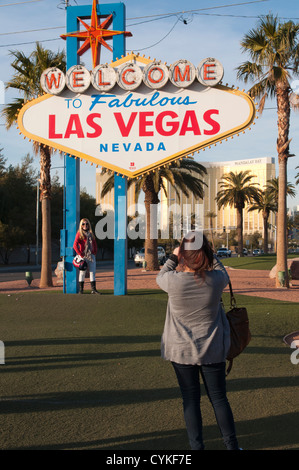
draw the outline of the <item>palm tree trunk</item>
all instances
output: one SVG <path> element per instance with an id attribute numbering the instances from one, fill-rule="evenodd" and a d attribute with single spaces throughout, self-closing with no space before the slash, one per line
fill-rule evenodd
<path id="1" fill-rule="evenodd" d="M 152 234 L 156 232 L 157 227 L 152 225 L 156 224 L 156 220 L 151 217 L 151 206 L 156 208 L 159 201 L 157 193 L 155 192 L 153 182 L 150 174 L 146 179 L 143 188 L 144 193 L 145 191 L 145 197 L 146 223 L 145 255 L 145 260 L 147 264 L 147 269 L 153 271 L 158 271 L 159 267 L 157 247 L 157 237 L 153 238 Z"/>
<path id="2" fill-rule="evenodd" d="M 277 222 L 277 264 L 276 287 L 281 287 L 278 272 L 285 272 L 285 287 L 289 287 L 287 263 L 287 248 L 286 225 L 286 201 L 287 179 L 287 162 L 289 154 L 289 130 L 290 114 L 289 91 L 288 85 L 282 84 L 278 84 L 276 89 L 277 95 L 278 132 L 277 146 L 279 169 L 278 207 Z"/>
<path id="3" fill-rule="evenodd" d="M 211 217 L 210 220 L 210 230 L 211 238 L 211 242 L 213 249 L 214 250 L 215 250 L 214 241 L 213 226 L 213 222 Z"/>
<path id="4" fill-rule="evenodd" d="M 279 159 L 279 197 L 278 202 L 277 225 L 277 264 L 276 287 L 281 287 L 281 285 L 278 273 L 283 271 L 285 278 L 285 287 L 289 287 L 288 275 L 287 260 L 287 241 L 286 232 L 287 228 L 286 223 L 286 192 L 287 170 L 287 159 Z"/>
<path id="5" fill-rule="evenodd" d="M 263 221 L 264 237 L 263 235 L 264 241 L 264 245 L 263 250 L 264 248 L 264 253 L 267 254 L 268 252 L 268 221 L 269 215 L 266 210 L 263 214 Z"/>
<path id="6" fill-rule="evenodd" d="M 51 238 L 51 183 L 50 174 L 51 160 L 49 147 L 45 146 L 41 146 L 40 151 L 40 196 L 41 202 L 42 224 L 42 248 L 41 271 L 40 288 L 53 287 L 52 278 L 52 273 Z"/>
<path id="7" fill-rule="evenodd" d="M 238 249 L 238 256 L 243 256 L 243 207 L 239 206 L 236 206 L 237 214 L 237 229 Z"/>

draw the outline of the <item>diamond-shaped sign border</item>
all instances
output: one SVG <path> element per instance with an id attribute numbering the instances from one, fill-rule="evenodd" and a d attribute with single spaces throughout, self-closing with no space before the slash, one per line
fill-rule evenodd
<path id="1" fill-rule="evenodd" d="M 126 176 L 130 178 L 135 178 L 152 171 L 173 161 L 183 158 L 189 157 L 194 155 L 194 153 L 228 139 L 228 138 L 243 132 L 253 123 L 256 115 L 255 105 L 251 97 L 243 91 L 225 86 L 221 85 L 217 85 L 213 88 L 229 93 L 240 96 L 247 101 L 250 110 L 248 119 L 243 123 L 227 132 L 218 135 L 201 143 L 192 146 L 160 160 L 148 166 L 142 168 L 136 171 L 128 171 L 116 165 L 107 164 L 107 162 L 67 147 L 67 146 L 48 140 L 30 133 L 24 128 L 22 120 L 24 114 L 28 108 L 35 105 L 44 100 L 50 99 L 54 96 L 50 94 L 45 94 L 24 104 L 19 113 L 17 121 L 21 133 L 30 140 L 32 140 L 79 159 L 96 165 L 96 167 L 101 166 L 109 169 L 115 172 Z M 116 68 L 126 62 L 140 62 L 143 64 L 147 64 L 153 61 L 132 53 L 110 64 L 110 66 Z"/>

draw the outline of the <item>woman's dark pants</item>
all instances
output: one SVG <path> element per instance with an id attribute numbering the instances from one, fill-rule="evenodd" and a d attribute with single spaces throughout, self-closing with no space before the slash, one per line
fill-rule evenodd
<path id="1" fill-rule="evenodd" d="M 190 445 L 192 450 L 204 450 L 202 430 L 202 421 L 200 401 L 201 400 L 200 385 L 200 375 L 201 375 L 208 397 L 213 407 L 217 422 L 224 441 L 225 446 L 229 450 L 238 450 L 238 443 L 236 437 L 234 421 L 233 416 L 226 394 L 225 362 L 222 363 L 212 364 L 197 366 L 199 365 L 189 365 L 172 363 L 177 376 L 183 400 L 184 416 Z"/>

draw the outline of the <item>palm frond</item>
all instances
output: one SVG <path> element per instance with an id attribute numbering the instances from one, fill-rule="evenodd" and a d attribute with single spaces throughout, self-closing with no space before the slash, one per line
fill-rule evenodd
<path id="1" fill-rule="evenodd" d="M 253 62 L 247 61 L 246 61 L 236 68 L 237 72 L 237 78 L 239 79 L 243 79 L 246 84 L 249 81 L 254 81 L 259 77 L 262 75 L 263 71 L 262 67 L 258 64 Z"/>
<path id="2" fill-rule="evenodd" d="M 5 120 L 6 124 L 6 129 L 9 129 L 16 121 L 19 110 L 21 109 L 24 103 L 24 99 L 22 98 L 16 98 L 10 103 L 3 107 L 1 114 Z"/>

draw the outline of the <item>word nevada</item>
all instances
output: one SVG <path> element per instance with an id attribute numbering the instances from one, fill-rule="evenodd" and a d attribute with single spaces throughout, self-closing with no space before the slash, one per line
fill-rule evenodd
<path id="1" fill-rule="evenodd" d="M 196 67 L 190 62 L 186 60 L 178 60 L 169 67 L 159 61 L 150 62 L 143 69 L 133 61 L 127 62 L 118 67 L 113 67 L 106 64 L 100 64 L 90 72 L 83 65 L 73 65 L 65 74 L 59 69 L 55 67 L 49 68 L 42 73 L 40 81 L 42 89 L 47 93 L 56 95 L 62 92 L 65 86 L 74 93 L 83 93 L 92 85 L 96 90 L 105 92 L 111 90 L 117 83 L 123 90 L 136 90 L 142 83 L 152 89 L 159 89 L 165 86 L 169 81 L 175 86 L 181 88 L 187 88 L 197 79 L 203 86 L 215 86 L 222 80 L 224 71 L 223 67 L 217 59 L 211 58 L 206 58 Z"/>

